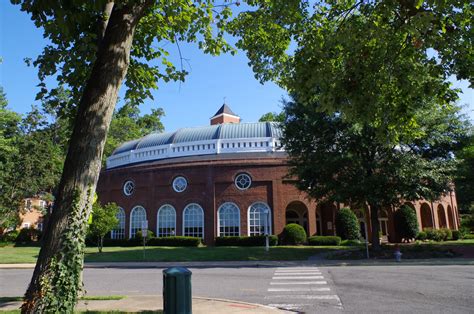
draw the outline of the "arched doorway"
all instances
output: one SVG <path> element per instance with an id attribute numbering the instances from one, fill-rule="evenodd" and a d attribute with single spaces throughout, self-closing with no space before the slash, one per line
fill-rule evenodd
<path id="1" fill-rule="evenodd" d="M 446 217 L 445 213 L 444 208 L 441 204 L 439 204 L 437 210 L 438 215 L 438 219 L 439 227 L 442 228 L 447 228 Z"/>
<path id="2" fill-rule="evenodd" d="M 334 224 L 336 208 L 335 204 L 327 202 L 323 203 L 318 203 L 316 210 L 316 219 L 319 219 L 318 226 L 319 231 L 317 233 L 320 235 L 335 235 L 335 229 Z"/>
<path id="3" fill-rule="evenodd" d="M 305 230 L 308 235 L 308 220 L 307 218 L 308 212 L 307 208 L 305 204 L 299 201 L 292 201 L 286 208 L 285 216 L 286 218 L 286 224 L 293 223 L 295 223 L 301 225 Z"/>
<path id="4" fill-rule="evenodd" d="M 452 230 L 456 229 L 456 227 L 454 221 L 454 217 L 453 213 L 452 208 L 449 204 L 447 208 L 448 214 L 449 228 L 454 229 Z"/>
<path id="5" fill-rule="evenodd" d="M 388 215 L 387 211 L 382 209 L 380 211 L 378 216 L 380 232 L 382 236 L 382 240 L 386 242 L 387 240 L 388 242 Z"/>
<path id="6" fill-rule="evenodd" d="M 323 234 L 322 231 L 322 222 L 320 213 L 317 210 L 316 212 L 316 224 L 317 226 L 316 235 L 321 236 Z"/>
<path id="7" fill-rule="evenodd" d="M 431 228 L 433 228 L 434 227 L 432 217 L 431 207 L 426 203 L 424 203 L 420 206 L 421 222 L 422 229 Z"/>

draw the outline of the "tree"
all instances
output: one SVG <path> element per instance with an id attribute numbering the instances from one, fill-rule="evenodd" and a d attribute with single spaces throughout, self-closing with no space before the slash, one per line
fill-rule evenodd
<path id="1" fill-rule="evenodd" d="M 357 218 L 354 212 L 349 208 L 342 208 L 336 212 L 336 218 L 335 222 L 336 226 L 336 232 L 339 237 L 344 240 L 358 240 L 360 237 L 360 226 Z"/>
<path id="2" fill-rule="evenodd" d="M 474 135 L 474 129 L 471 128 L 470 135 L 466 138 L 466 143 L 461 150 L 457 152 L 456 156 L 459 161 L 455 178 L 455 183 L 457 200 L 460 212 L 468 213 L 470 209 L 474 208 Z"/>
<path id="3" fill-rule="evenodd" d="M 437 101 L 438 105 L 455 100 L 458 91 L 451 89 L 448 79 L 451 75 L 468 80 L 473 86 L 474 70 L 474 42 L 472 34 L 473 7 L 468 2 L 451 0 L 447 1 L 359 1 L 319 1 L 312 3 L 305 1 L 256 1 L 254 5 L 261 4 L 257 9 L 244 12 L 230 25 L 233 34 L 240 38 L 236 46 L 245 50 L 257 77 L 263 81 L 273 79 L 297 98 L 300 103 L 319 103 L 319 110 L 332 114 L 338 111 L 346 121 L 374 124 L 377 136 L 396 141 L 400 133 L 409 132 L 416 123 L 417 111 L 423 104 L 424 99 L 429 98 Z"/>
<path id="4" fill-rule="evenodd" d="M 460 120 L 457 106 L 447 105 L 442 108 L 434 108 L 430 111 L 420 109 L 416 118 L 419 122 L 419 127 L 413 130 L 417 137 L 407 136 L 401 137 L 397 144 L 389 145 L 377 136 L 377 128 L 370 124 L 362 124 L 345 121 L 340 113 L 328 114 L 320 111 L 317 104 L 302 104 L 294 101 L 285 103 L 286 120 L 283 126 L 283 142 L 290 157 L 290 173 L 298 178 L 297 187 L 305 191 L 314 198 L 350 204 L 369 205 L 372 230 L 372 245 L 377 250 L 379 245 L 379 232 L 378 211 L 383 207 L 398 206 L 401 200 L 435 199 L 451 188 L 451 180 L 455 166 L 453 152 L 461 141 L 465 133 L 465 124 Z"/>
<path id="5" fill-rule="evenodd" d="M 284 122 L 285 119 L 284 112 L 277 113 L 275 112 L 268 112 L 260 117 L 259 122 L 280 122 L 280 123 Z"/>
<path id="6" fill-rule="evenodd" d="M 93 197 L 99 174 L 105 142 L 121 85 L 125 79 L 126 88 L 125 99 L 136 105 L 151 95 L 150 88 L 156 88 L 158 80 L 183 80 L 186 73 L 184 69 L 179 70 L 166 58 L 168 51 L 155 44 L 166 41 L 176 44 L 180 42 L 197 42 L 204 52 L 214 54 L 231 50 L 223 38 L 224 28 L 231 12 L 228 4 L 214 6 L 213 1 L 188 2 L 183 0 L 169 1 L 131 1 L 114 3 L 107 0 L 69 3 L 11 0 L 21 5 L 22 10 L 29 13 L 36 26 L 44 28 L 44 37 L 50 41 L 41 54 L 32 64 L 38 67 L 41 90 L 37 97 L 41 99 L 53 93 L 56 89 L 48 90 L 45 80 L 48 76 L 55 75 L 60 86 L 69 85 L 72 100 L 69 111 L 74 113 L 74 124 L 60 182 L 58 186 L 54 206 L 32 278 L 24 299 L 22 311 L 27 313 L 42 312 L 72 312 L 77 300 L 77 293 L 81 289 L 80 276 L 83 263 L 83 253 L 86 222 L 90 213 Z M 164 70 L 156 63 L 157 59 L 162 61 Z"/>
<path id="7" fill-rule="evenodd" d="M 409 206 L 403 204 L 395 213 L 395 222 L 398 233 L 401 239 L 405 239 L 408 242 L 416 237 L 418 233 L 418 222 L 415 210 Z"/>
<path id="8" fill-rule="evenodd" d="M 89 234 L 97 239 L 98 250 L 101 254 L 103 246 L 103 242 L 105 235 L 111 231 L 116 228 L 119 222 L 117 215 L 119 208 L 115 203 L 108 203 L 103 208 L 97 200 L 92 207 L 92 221 L 89 227 Z"/>

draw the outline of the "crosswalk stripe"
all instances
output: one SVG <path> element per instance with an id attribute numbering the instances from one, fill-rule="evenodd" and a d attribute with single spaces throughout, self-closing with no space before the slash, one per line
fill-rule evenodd
<path id="1" fill-rule="evenodd" d="M 300 268 L 294 267 L 296 268 L 276 268 L 276 271 L 290 271 L 288 272 L 295 271 L 309 271 L 320 270 L 316 267 L 308 268 Z"/>
<path id="2" fill-rule="evenodd" d="M 280 276 L 275 276 L 271 279 L 276 280 L 284 280 L 301 279 L 324 279 L 324 277 L 322 276 L 284 276 L 286 277 Z"/>
<path id="3" fill-rule="evenodd" d="M 302 281 L 288 282 L 282 281 L 284 282 L 270 282 L 270 285 L 322 285 L 327 284 L 327 281 Z"/>
<path id="4" fill-rule="evenodd" d="M 270 288 L 266 291 L 271 292 L 289 292 L 293 291 L 302 292 L 317 292 L 330 291 L 330 288 L 325 287 L 321 288 L 303 288 L 297 287 L 295 288 Z"/>
<path id="5" fill-rule="evenodd" d="M 268 306 L 277 308 L 281 308 L 289 310 L 296 310 L 300 309 L 304 306 L 309 306 L 312 304 L 268 304 Z"/>
<path id="6" fill-rule="evenodd" d="M 322 273 L 320 272 L 311 272 L 305 273 L 301 272 L 295 273 L 286 273 L 288 272 L 283 273 L 275 272 L 274 275 L 286 276 L 293 275 L 322 275 Z"/>
<path id="7" fill-rule="evenodd" d="M 285 295 L 269 295 L 264 297 L 267 299 L 299 299 L 318 300 L 336 300 L 340 302 L 340 298 L 336 295 L 295 295 L 287 294 Z"/>

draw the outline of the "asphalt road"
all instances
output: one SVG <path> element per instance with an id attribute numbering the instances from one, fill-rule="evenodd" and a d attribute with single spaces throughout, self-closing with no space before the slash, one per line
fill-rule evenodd
<path id="1" fill-rule="evenodd" d="M 269 267 L 211 268 L 191 268 L 193 296 L 229 299 L 270 305 L 307 313 L 336 313 L 340 312 L 361 313 L 474 313 L 474 266 L 359 266 L 337 267 L 313 267 L 304 266 L 279 268 Z M 133 295 L 142 294 L 149 295 L 162 293 L 162 269 L 154 268 L 145 269 L 101 268 L 87 268 L 83 276 L 88 295 Z M 0 296 L 15 296 L 22 295 L 30 278 L 32 270 L 0 269 Z"/>

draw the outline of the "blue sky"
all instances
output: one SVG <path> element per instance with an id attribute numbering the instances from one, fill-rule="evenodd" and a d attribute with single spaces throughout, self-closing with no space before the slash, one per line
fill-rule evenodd
<path id="1" fill-rule="evenodd" d="M 160 82 L 159 90 L 153 91 L 154 100 L 148 100 L 140 107 L 143 113 L 149 112 L 151 108 L 163 107 L 166 115 L 163 120 L 166 131 L 172 131 L 183 127 L 207 125 L 211 116 L 220 108 L 226 96 L 226 102 L 236 114 L 240 115 L 244 122 L 250 122 L 257 121 L 262 114 L 271 111 L 279 111 L 282 97 L 286 95 L 285 91 L 272 83 L 261 84 L 254 78 L 253 73 L 247 64 L 248 60 L 243 52 L 239 51 L 236 56 L 224 55 L 217 57 L 205 55 L 192 45 L 181 45 L 182 54 L 189 62 L 184 66 L 190 73 L 184 83 L 168 83 Z M 0 4 L 0 55 L 3 59 L 0 69 L 0 83 L 6 92 L 10 108 L 18 112 L 24 113 L 30 110 L 38 90 L 36 86 L 38 82 L 35 68 L 27 66 L 23 61 L 25 57 L 34 58 L 40 53 L 46 42 L 42 37 L 42 31 L 36 28 L 27 14 L 20 12 L 18 6 L 14 6 L 3 0 Z M 467 82 L 455 82 L 454 85 L 463 89 L 460 104 L 466 104 L 465 112 L 470 116 L 470 120 L 474 122 L 474 90 L 468 88 Z M 170 47 L 170 52 L 177 54 L 177 47 Z"/>

